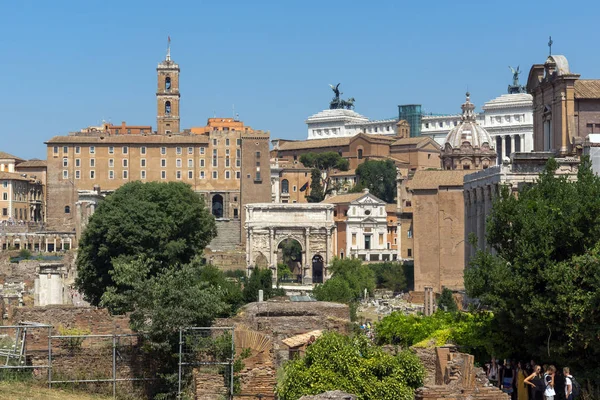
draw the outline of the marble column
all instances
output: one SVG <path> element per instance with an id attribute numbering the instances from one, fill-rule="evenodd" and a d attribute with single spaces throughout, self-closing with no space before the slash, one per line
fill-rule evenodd
<path id="1" fill-rule="evenodd" d="M 273 246 L 274 236 L 274 232 L 272 227 L 270 227 L 269 230 L 269 262 L 271 267 L 273 267 L 274 259 L 274 251 Z"/>
<path id="2" fill-rule="evenodd" d="M 310 229 L 308 226 L 305 230 L 305 261 L 304 270 L 303 283 L 308 284 L 312 284 L 312 259 L 310 249 Z"/>
<path id="3" fill-rule="evenodd" d="M 511 145 L 511 153 L 514 153 L 515 151 L 515 135 L 510 135 Z"/>
<path id="4" fill-rule="evenodd" d="M 248 276 L 250 276 L 252 268 L 253 268 L 253 254 L 252 250 L 253 232 L 251 227 L 248 227 L 247 240 L 247 272 Z"/>

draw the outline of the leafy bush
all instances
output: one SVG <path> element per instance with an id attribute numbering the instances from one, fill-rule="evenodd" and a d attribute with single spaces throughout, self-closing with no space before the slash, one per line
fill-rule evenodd
<path id="1" fill-rule="evenodd" d="M 469 313 L 450 313 L 439 311 L 431 316 L 407 315 L 397 312 L 385 317 L 375 326 L 377 344 L 396 344 L 406 348 L 412 346 L 422 347 L 437 346 L 449 343 L 455 344 L 465 351 L 475 355 L 478 360 L 482 360 L 493 354 L 498 342 L 502 340 L 494 334 L 494 319 L 492 314 L 487 312 Z"/>
<path id="2" fill-rule="evenodd" d="M 313 395 L 332 390 L 342 390 L 356 395 L 358 399 L 409 400 L 414 399 L 414 389 L 422 385 L 425 374 L 425 370 L 419 359 L 412 352 L 404 351 L 396 355 L 387 354 L 381 348 L 374 345 L 363 335 L 349 337 L 336 333 L 326 333 L 308 348 L 304 357 L 288 362 L 284 367 L 284 374 L 277 387 L 279 398 L 283 400 L 295 400 L 304 395 Z"/>
<path id="3" fill-rule="evenodd" d="M 313 289 L 313 293 L 316 299 L 320 301 L 329 301 L 347 304 L 350 306 L 351 320 L 356 320 L 356 313 L 358 301 L 363 295 L 365 288 L 370 295 L 375 288 L 375 274 L 367 265 L 363 265 L 361 260 L 357 259 L 344 259 L 334 258 L 330 269 L 332 272 L 332 277 L 323 284 L 317 286 Z"/>
<path id="4" fill-rule="evenodd" d="M 67 328 L 59 325 L 58 329 L 59 335 L 66 336 L 72 336 L 59 339 L 60 347 L 67 350 L 72 353 L 76 352 L 80 350 L 85 339 L 84 335 L 88 335 L 92 332 L 88 329 L 83 329 L 75 327 L 71 328 Z"/>
<path id="5" fill-rule="evenodd" d="M 19 258 L 27 260 L 31 258 L 32 256 L 32 255 L 31 251 L 25 248 L 24 248 L 19 251 Z"/>

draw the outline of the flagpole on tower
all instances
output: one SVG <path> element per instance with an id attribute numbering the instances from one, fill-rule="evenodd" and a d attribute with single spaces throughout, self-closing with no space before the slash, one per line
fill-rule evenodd
<path id="1" fill-rule="evenodd" d="M 170 51 L 170 47 L 171 41 L 170 34 L 168 37 L 168 44 L 166 57 L 166 61 L 171 61 Z"/>

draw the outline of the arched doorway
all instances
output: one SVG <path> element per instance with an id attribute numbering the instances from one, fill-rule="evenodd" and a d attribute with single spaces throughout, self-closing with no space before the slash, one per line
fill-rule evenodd
<path id="1" fill-rule="evenodd" d="M 268 261 L 266 256 L 261 252 L 256 258 L 255 261 L 255 267 L 257 267 L 263 269 L 268 267 Z"/>
<path id="2" fill-rule="evenodd" d="M 323 283 L 323 277 L 324 263 L 323 258 L 321 255 L 317 254 L 312 259 L 312 283 Z"/>
<path id="3" fill-rule="evenodd" d="M 212 197 L 212 213 L 215 218 L 223 218 L 223 196 L 219 194 L 217 194 Z"/>
<path id="4" fill-rule="evenodd" d="M 277 249 L 277 260 L 281 260 L 278 262 L 277 271 L 278 279 L 286 281 L 293 280 L 302 282 L 302 247 L 298 240 L 291 238 L 287 238 L 280 242 Z"/>

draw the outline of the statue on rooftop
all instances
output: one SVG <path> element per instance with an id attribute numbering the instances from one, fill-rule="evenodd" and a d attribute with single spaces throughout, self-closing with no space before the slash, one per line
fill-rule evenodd
<path id="1" fill-rule="evenodd" d="M 347 100 L 342 100 L 340 97 L 343 93 L 339 91 L 340 82 L 336 85 L 329 85 L 333 91 L 336 96 L 331 100 L 330 105 L 330 109 L 350 109 L 348 110 L 354 109 L 354 104 L 355 98 L 350 98 Z"/>
<path id="2" fill-rule="evenodd" d="M 510 66 L 509 67 L 513 75 L 513 84 L 514 86 L 518 86 L 519 84 L 519 80 L 520 70 L 519 65 L 516 70 Z"/>
<path id="3" fill-rule="evenodd" d="M 335 86 L 330 84 L 331 85 L 329 85 L 334 92 L 335 94 L 335 99 L 339 100 L 341 94 L 342 94 L 339 89 L 339 87 L 341 83 L 339 83 Z"/>
<path id="4" fill-rule="evenodd" d="M 524 93 L 526 92 L 525 87 L 520 85 L 519 82 L 519 76 L 521 72 L 519 66 L 515 69 L 513 67 L 509 66 L 509 68 L 511 71 L 513 75 L 513 84 L 508 86 L 508 92 L 512 94 L 519 93 Z"/>

